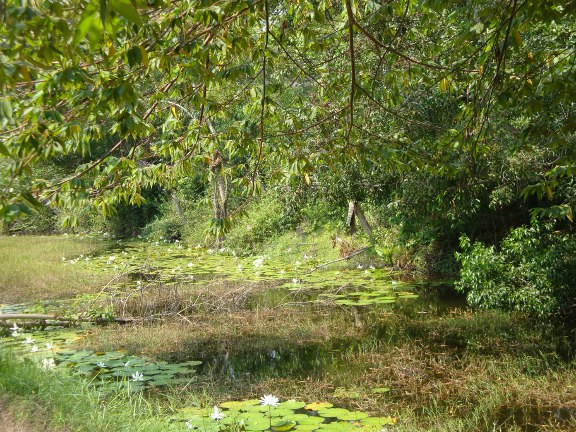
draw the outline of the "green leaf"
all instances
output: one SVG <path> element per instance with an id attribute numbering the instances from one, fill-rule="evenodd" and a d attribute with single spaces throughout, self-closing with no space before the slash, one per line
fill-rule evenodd
<path id="1" fill-rule="evenodd" d="M 102 22 L 103 27 L 105 28 L 106 23 L 107 5 L 107 0 L 99 0 L 100 11 L 100 15 Z"/>
<path id="2" fill-rule="evenodd" d="M 93 23 L 97 16 L 97 12 L 92 12 L 90 13 L 86 12 L 80 21 L 76 30 L 73 41 L 74 45 L 78 45 L 85 37 L 90 30 L 93 25 Z"/>
<path id="3" fill-rule="evenodd" d="M 131 2 L 127 0 L 114 0 L 110 3 L 110 7 L 116 12 L 121 15 L 125 18 L 131 23 L 139 27 L 143 26 L 142 25 L 142 21 L 140 16 L 137 10 Z"/>
<path id="4" fill-rule="evenodd" d="M 141 64 L 143 59 L 142 52 L 142 51 L 139 46 L 137 46 L 130 48 L 127 52 L 127 56 L 128 62 L 131 67 Z"/>

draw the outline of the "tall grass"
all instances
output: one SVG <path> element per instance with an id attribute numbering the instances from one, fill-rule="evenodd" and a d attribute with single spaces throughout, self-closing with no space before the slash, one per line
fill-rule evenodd
<path id="1" fill-rule="evenodd" d="M 105 398 L 95 389 L 89 386 L 87 382 L 57 370 L 43 371 L 36 364 L 29 360 L 19 360 L 12 353 L 0 351 L 0 394 L 19 414 L 30 422 L 42 420 L 44 426 L 56 430 L 68 430 L 78 432 L 123 432 L 164 431 L 168 429 L 168 423 L 158 416 L 162 409 L 139 394 L 131 394 L 127 392 L 121 392 L 109 397 Z"/>

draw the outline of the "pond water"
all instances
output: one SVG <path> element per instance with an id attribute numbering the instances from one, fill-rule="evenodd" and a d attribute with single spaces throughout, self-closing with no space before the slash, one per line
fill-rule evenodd
<path id="1" fill-rule="evenodd" d="M 147 243 L 139 242 L 112 246 L 105 255 L 69 258 L 63 265 L 79 266 L 96 273 L 105 273 L 119 280 L 106 286 L 105 294 L 112 296 L 141 293 L 150 287 L 185 286 L 189 289 L 212 283 L 228 283 L 230 287 L 249 287 L 245 307 L 251 309 L 321 303 L 348 310 L 361 317 L 365 311 L 387 311 L 393 305 L 411 304 L 412 314 L 430 307 L 448 310 L 464 306 L 464 299 L 455 297 L 446 281 L 411 281 L 399 272 L 373 268 L 335 269 L 319 267 L 321 263 L 306 257 L 300 262 L 286 263 L 262 257 L 240 258 L 230 251 L 216 251 L 179 244 Z M 160 361 L 121 352 L 100 352 L 70 349 L 85 333 L 90 326 L 47 326 L 21 329 L 15 337 L 10 329 L 5 329 L 0 345 L 37 360 L 52 358 L 58 367 L 64 367 L 86 378 L 103 391 L 113 391 L 123 388 L 135 391 L 151 388 L 215 381 L 240 385 L 244 382 L 280 378 L 319 380 L 344 368 L 349 368 L 344 353 L 358 351 L 366 341 L 350 338 L 333 339 L 320 343 L 278 345 L 272 342 L 267 346 L 252 347 L 237 341 L 218 340 L 218 345 L 208 346 L 193 358 L 181 359 L 176 356 Z M 347 411 L 327 411 L 332 406 L 310 407 L 305 403 L 294 401 L 273 414 L 277 432 L 291 430 L 333 432 L 360 428 L 380 430 L 387 425 L 395 425 L 394 417 L 381 417 L 371 420 L 363 413 Z M 520 424 L 528 431 L 534 430 L 531 425 L 544 423 L 551 419 L 562 421 L 574 418 L 574 412 L 557 407 L 535 410 L 528 407 L 503 407 L 496 420 L 502 424 Z M 270 428 L 270 418 L 255 400 L 220 405 L 228 421 L 243 422 L 247 430 L 264 430 Z M 190 408 L 171 419 L 170 427 L 183 428 L 186 421 L 194 428 L 210 432 L 217 429 L 208 412 Z M 38 305 L 0 305 L 0 313 L 38 312 Z M 40 305 L 46 311 L 61 308 L 63 304 L 74 304 L 73 300 Z M 386 332 L 376 326 L 374 337 L 379 337 Z M 310 420 L 312 416 L 323 420 Z"/>

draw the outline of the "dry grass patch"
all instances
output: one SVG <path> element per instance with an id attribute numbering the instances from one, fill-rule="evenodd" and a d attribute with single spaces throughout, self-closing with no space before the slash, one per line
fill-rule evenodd
<path id="1" fill-rule="evenodd" d="M 242 310 L 223 314 L 205 313 L 194 315 L 184 319 L 153 325 L 113 326 L 94 330 L 82 341 L 82 345 L 92 349 L 105 351 L 123 349 L 131 353 L 140 353 L 152 356 L 165 356 L 190 358 L 202 351 L 211 350 L 215 352 L 224 344 L 234 349 L 256 350 L 268 347 L 272 340 L 277 345 L 295 345 L 309 343 L 321 343 L 333 338 L 357 338 L 362 336 L 354 326 L 353 316 L 330 308 L 314 307 L 312 312 L 308 307 L 300 309 L 290 308 L 267 309 L 258 311 Z"/>

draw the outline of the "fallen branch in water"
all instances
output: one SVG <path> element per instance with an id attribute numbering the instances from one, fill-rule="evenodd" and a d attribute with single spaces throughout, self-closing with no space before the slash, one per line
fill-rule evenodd
<path id="1" fill-rule="evenodd" d="M 37 320 L 43 321 L 62 322 L 68 323 L 73 322 L 89 322 L 99 324 L 107 322 L 114 322 L 122 324 L 130 323 L 140 321 L 140 319 L 130 318 L 115 318 L 110 320 L 104 319 L 87 318 L 79 317 L 75 318 L 69 317 L 61 317 L 45 314 L 0 314 L 0 321 Z M 0 322 L 0 326 L 5 325 Z"/>
<path id="2" fill-rule="evenodd" d="M 350 259 L 351 258 L 364 252 L 370 248 L 370 246 L 367 246 L 363 248 L 358 250 L 347 256 L 331 261 L 328 262 L 317 266 L 308 271 L 307 273 L 310 273 L 318 269 L 329 265 L 338 262 Z"/>

